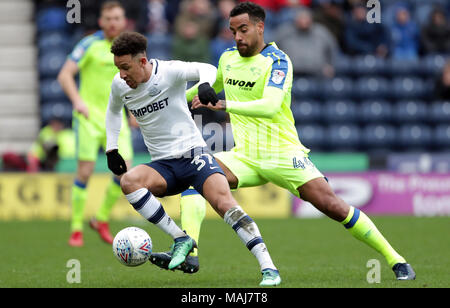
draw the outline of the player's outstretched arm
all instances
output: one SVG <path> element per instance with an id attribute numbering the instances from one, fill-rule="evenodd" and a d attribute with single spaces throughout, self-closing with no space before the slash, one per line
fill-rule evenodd
<path id="1" fill-rule="evenodd" d="M 195 96 L 192 102 L 192 109 L 206 107 L 214 111 L 223 110 L 228 112 L 251 117 L 273 118 L 280 110 L 285 94 L 283 90 L 273 87 L 267 87 L 265 91 L 262 99 L 252 101 L 242 102 L 219 100 L 215 106 L 211 104 L 203 105 L 198 96 Z"/>

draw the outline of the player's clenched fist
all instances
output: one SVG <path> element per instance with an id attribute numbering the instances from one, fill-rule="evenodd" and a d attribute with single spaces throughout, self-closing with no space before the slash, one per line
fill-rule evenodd
<path id="1" fill-rule="evenodd" d="M 125 162 L 121 155 L 119 154 L 117 148 L 106 153 L 107 159 L 107 164 L 109 169 L 116 175 L 121 175 L 127 171 L 127 167 Z"/>
<path id="2" fill-rule="evenodd" d="M 217 103 L 218 99 L 219 100 L 215 91 L 210 85 L 208 82 L 207 82 L 200 84 L 198 87 L 198 96 L 202 104 L 207 105 L 210 101 L 213 106 Z"/>

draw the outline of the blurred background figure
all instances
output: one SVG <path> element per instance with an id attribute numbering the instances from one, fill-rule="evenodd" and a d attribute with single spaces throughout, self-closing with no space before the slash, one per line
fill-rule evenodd
<path id="1" fill-rule="evenodd" d="M 48 124 L 41 129 L 37 138 L 27 155 L 27 163 L 28 161 L 27 170 L 28 172 L 49 171 L 54 171 L 56 165 L 60 159 L 75 159 L 75 135 L 73 131 L 65 127 L 61 119 L 57 118 L 52 118 Z"/>
<path id="2" fill-rule="evenodd" d="M 430 15 L 429 21 L 422 29 L 421 36 L 421 40 L 423 48 L 423 52 L 427 54 L 437 54 L 450 53 L 450 25 L 444 11 L 440 8 L 435 8 Z"/>
<path id="3" fill-rule="evenodd" d="M 363 4 L 356 4 L 353 8 L 345 26 L 344 43 L 346 52 L 351 55 L 375 55 L 381 57 L 386 57 L 388 54 L 388 39 L 382 24 L 374 23 L 368 23 L 366 19 L 367 9 Z"/>
<path id="4" fill-rule="evenodd" d="M 61 159 L 74 159 L 76 150 L 75 147 L 75 136 L 73 131 L 65 126 L 64 122 L 59 118 L 51 118 L 49 123 L 40 129 L 37 139 L 32 144 L 26 155 L 13 151 L 8 151 L 2 154 L 2 171 L 24 171 L 32 173 L 39 172 L 47 172 L 56 171 L 56 166 Z"/>
<path id="5" fill-rule="evenodd" d="M 410 11 L 406 5 L 399 5 L 396 10 L 395 15 L 395 21 L 392 27 L 391 31 L 392 53 L 392 57 L 395 59 L 401 59 L 406 60 L 417 59 L 419 52 L 419 32 L 417 24 L 414 20 L 411 19 L 411 15 Z"/>
<path id="6" fill-rule="evenodd" d="M 449 100 L 450 102 L 450 60 L 448 60 L 439 77 L 437 80 L 435 90 L 435 95 L 436 99 L 441 100 Z"/>
<path id="7" fill-rule="evenodd" d="M 306 8 L 302 8 L 297 10 L 294 23 L 283 23 L 277 30 L 275 35 L 278 47 L 289 55 L 293 64 L 294 74 L 308 76 L 315 76 L 334 77 L 334 65 L 336 57 L 339 51 L 338 45 L 336 40 L 330 32 L 323 26 L 313 21 L 311 10 Z"/>
<path id="8" fill-rule="evenodd" d="M 327 28 L 333 35 L 337 41 L 341 49 L 343 48 L 344 44 L 344 31 L 346 27 L 345 22 L 345 13 L 342 7 L 344 0 L 319 0 L 319 6 L 315 9 L 314 19 L 317 23 L 321 24 Z"/>
<path id="9" fill-rule="evenodd" d="M 181 3 L 179 15 L 175 19 L 172 55 L 173 59 L 185 61 L 210 62 L 211 58 L 209 46 L 213 35 L 214 25 L 214 15 L 212 10 L 211 3 L 207 0 L 185 0 Z"/>
<path id="10" fill-rule="evenodd" d="M 231 11 L 238 1 L 233 0 L 218 0 L 217 5 L 216 17 L 215 26 L 214 37 L 211 42 L 211 63 L 217 66 L 220 57 L 223 52 L 228 48 L 235 46 L 235 42 L 231 31 L 229 28 L 228 18 Z"/>
<path id="11" fill-rule="evenodd" d="M 166 34 L 169 32 L 170 28 L 169 22 L 166 15 L 166 11 L 167 5 L 165 0 L 147 0 L 147 8 L 146 15 L 148 20 L 145 25 L 145 26 L 142 32 L 152 35 L 157 34 Z"/>

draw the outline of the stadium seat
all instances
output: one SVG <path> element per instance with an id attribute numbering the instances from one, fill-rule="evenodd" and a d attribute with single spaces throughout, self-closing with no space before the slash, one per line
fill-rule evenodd
<path id="1" fill-rule="evenodd" d="M 392 149 L 397 141 L 397 132 L 396 128 L 392 125 L 387 124 L 383 123 L 377 123 L 366 125 L 362 130 L 362 136 L 361 141 L 365 148 L 369 149 L 386 150 Z"/>
<path id="2" fill-rule="evenodd" d="M 65 7 L 48 7 L 50 8 L 45 8 L 38 11 L 36 18 L 36 23 L 37 29 L 39 33 L 46 31 L 61 30 L 65 30 L 69 29 L 70 25 L 66 20 L 66 16 L 67 12 L 66 13 Z"/>
<path id="3" fill-rule="evenodd" d="M 148 50 L 149 58 L 154 58 L 164 60 L 170 60 L 171 58 L 171 48 L 172 40 L 170 35 L 160 34 L 152 34 L 154 35 L 149 35 L 147 36 L 148 44 Z"/>
<path id="4" fill-rule="evenodd" d="M 41 106 L 41 116 L 42 122 L 47 123 L 51 119 L 56 117 L 62 119 L 65 124 L 70 125 L 71 125 L 72 115 L 72 106 L 70 102 L 66 101 L 64 101 L 60 102 L 46 103 Z"/>
<path id="5" fill-rule="evenodd" d="M 322 105 L 319 101 L 305 100 L 298 101 L 294 101 L 291 106 L 292 113 L 296 123 L 307 123 L 316 122 L 320 120 L 322 113 Z"/>
<path id="6" fill-rule="evenodd" d="M 66 53 L 70 52 L 72 45 L 71 41 L 68 38 L 68 34 L 62 31 L 51 31 L 40 34 L 38 38 L 38 42 L 39 53 L 42 54 L 52 51 L 56 50 L 63 51 Z"/>
<path id="7" fill-rule="evenodd" d="M 430 121 L 435 123 L 440 122 L 447 122 L 447 124 L 450 120 L 450 101 L 436 101 L 431 104 L 429 111 L 429 119 Z"/>
<path id="8" fill-rule="evenodd" d="M 357 114 L 357 110 L 356 105 L 353 101 L 345 100 L 330 100 L 325 103 L 323 112 L 324 118 L 328 123 L 350 123 L 356 120 Z"/>
<path id="9" fill-rule="evenodd" d="M 373 99 L 385 99 L 389 98 L 389 83 L 386 78 L 378 77 L 364 77 L 359 79 L 356 83 L 354 94 L 354 98 L 362 100 Z"/>
<path id="10" fill-rule="evenodd" d="M 305 99 L 312 99 L 314 100 L 320 98 L 321 90 L 321 83 L 317 79 L 313 78 L 298 77 L 294 79 L 292 90 L 293 98 L 296 100 Z"/>
<path id="11" fill-rule="evenodd" d="M 345 151 L 354 151 L 359 149 L 360 143 L 361 134 L 358 126 L 351 124 L 340 124 L 338 125 L 331 125 L 327 128 L 326 135 L 328 139 L 327 142 L 328 148 L 332 150 Z"/>
<path id="12" fill-rule="evenodd" d="M 353 90 L 353 82 L 350 78 L 344 77 L 337 77 L 330 79 L 326 79 L 322 81 L 322 90 L 323 98 L 328 99 L 347 99 L 352 96 Z"/>
<path id="13" fill-rule="evenodd" d="M 40 55 L 39 60 L 39 74 L 41 78 L 46 77 L 56 77 L 67 58 L 67 54 L 66 51 L 58 50 L 53 50 L 55 51 L 50 51 Z"/>
<path id="14" fill-rule="evenodd" d="M 432 131 L 430 127 L 426 125 L 419 123 L 415 123 L 413 124 L 408 124 L 402 125 L 399 129 L 398 141 L 398 145 L 405 150 L 427 150 L 430 145 L 431 145 L 432 141 Z"/>
<path id="15" fill-rule="evenodd" d="M 367 76 L 374 75 L 383 76 L 388 74 L 388 67 L 385 60 L 381 58 L 370 55 L 363 56 L 359 56 L 354 58 L 352 62 L 353 70 L 355 77 Z"/>
<path id="16" fill-rule="evenodd" d="M 427 77 L 435 77 L 439 75 L 442 71 L 442 70 L 445 65 L 447 57 L 444 55 L 427 55 L 420 59 L 420 72 L 422 76 Z"/>
<path id="17" fill-rule="evenodd" d="M 311 149 L 316 150 L 321 149 L 327 141 L 325 139 L 325 130 L 322 126 L 314 124 L 302 124 L 296 125 L 297 133 L 298 131 L 299 138 L 303 145 Z"/>
<path id="18" fill-rule="evenodd" d="M 417 77 L 410 76 L 408 77 L 402 77 L 394 78 L 391 84 L 391 91 L 392 97 L 397 100 L 414 99 L 423 99 L 428 92 L 427 85 L 422 79 Z"/>
<path id="19" fill-rule="evenodd" d="M 436 149 L 436 150 L 440 150 L 442 151 L 446 150 L 450 150 L 450 124 L 446 123 L 448 124 L 441 124 L 437 126 L 436 127 L 433 133 L 434 138 L 433 142 Z"/>
<path id="20" fill-rule="evenodd" d="M 420 73 L 421 67 L 420 69 L 421 63 L 419 59 L 404 59 L 406 60 L 400 59 L 389 59 L 388 64 L 389 69 L 391 77 L 413 76 L 419 73 Z"/>
<path id="21" fill-rule="evenodd" d="M 48 79 L 45 79 L 40 81 L 40 94 L 41 102 L 51 102 L 65 100 L 66 96 L 61 87 L 56 79 L 52 78 Z"/>
<path id="22" fill-rule="evenodd" d="M 342 54 L 340 55 L 339 55 L 335 62 L 334 67 L 336 76 L 339 77 L 350 77 L 355 74 L 354 70 L 354 59 L 351 57 Z"/>
<path id="23" fill-rule="evenodd" d="M 398 101 L 394 106 L 393 116 L 395 121 L 399 123 L 414 122 L 419 122 L 423 121 L 427 119 L 428 108 L 425 102 L 416 100 L 407 100 L 405 101 Z"/>
<path id="24" fill-rule="evenodd" d="M 370 122 L 380 122 L 385 121 L 390 122 L 393 116 L 392 113 L 392 105 L 390 102 L 383 100 L 367 100 L 360 103 L 358 110 L 359 120 L 365 122 L 365 123 Z"/>

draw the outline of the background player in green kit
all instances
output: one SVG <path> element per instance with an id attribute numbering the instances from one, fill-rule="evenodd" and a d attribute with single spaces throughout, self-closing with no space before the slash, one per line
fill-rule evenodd
<path id="1" fill-rule="evenodd" d="M 213 154 L 225 173 L 231 188 L 256 186 L 271 182 L 288 190 L 295 195 L 312 204 L 329 217 L 343 224 L 353 236 L 367 244 L 383 255 L 399 280 L 408 280 L 415 279 L 415 274 L 411 266 L 391 246 L 368 217 L 361 211 L 347 204 L 335 194 L 322 174 L 308 158 L 308 150 L 299 140 L 290 108 L 291 100 L 291 89 L 293 77 L 291 61 L 285 53 L 278 49 L 275 43 L 265 44 L 264 39 L 264 25 L 265 11 L 256 4 L 245 2 L 236 6 L 230 13 L 230 27 L 236 42 L 236 47 L 226 50 L 220 58 L 216 81 L 212 88 L 202 84 L 198 86 L 198 97 L 196 87 L 191 88 L 187 93 L 188 101 L 193 98 L 192 109 L 207 107 L 212 110 L 224 110 L 229 112 L 235 143 L 235 147 L 230 151 Z M 216 93 L 225 90 L 225 100 L 218 100 Z"/>
<path id="2" fill-rule="evenodd" d="M 100 147 L 106 147 L 105 116 L 109 98 L 112 80 L 118 71 L 114 64 L 113 55 L 110 51 L 113 39 L 125 30 L 126 24 L 125 10 L 118 2 L 110 1 L 104 3 L 101 9 L 99 21 L 100 31 L 86 37 L 79 42 L 69 56 L 59 74 L 58 79 L 63 89 L 73 104 L 73 126 L 76 136 L 78 166 L 76 176 L 72 190 L 72 211 L 71 234 L 68 245 L 75 246 L 83 246 L 83 216 L 87 195 L 86 187 L 94 169 Z M 112 243 L 113 238 L 110 233 L 108 225 L 109 215 L 113 206 L 121 195 L 120 182 L 119 177 L 114 177 L 106 190 L 105 198 L 98 211 L 95 218 L 91 219 L 90 226 L 99 232 L 100 236 L 105 242 Z M 127 119 L 124 113 L 121 134 L 119 138 L 119 142 L 121 149 L 121 154 L 130 166 L 133 155 L 130 130 Z M 80 86 L 78 91 L 75 80 L 75 75 L 80 72 Z"/>

